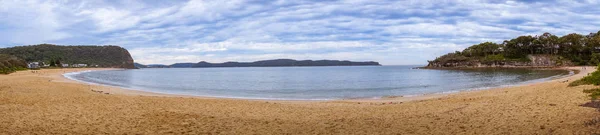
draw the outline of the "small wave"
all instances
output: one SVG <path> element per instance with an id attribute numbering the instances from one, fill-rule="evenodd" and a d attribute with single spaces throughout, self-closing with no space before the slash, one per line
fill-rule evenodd
<path id="1" fill-rule="evenodd" d="M 96 72 L 107 71 L 105 70 L 83 70 L 85 71 L 71 72 L 63 74 L 64 77 L 68 79 L 72 80 L 86 84 L 93 85 L 105 86 L 112 87 L 116 87 L 129 90 L 136 90 L 140 91 L 137 89 L 124 87 L 116 85 L 107 84 L 96 82 L 91 81 L 87 81 L 83 79 L 79 79 L 75 76 L 81 75 L 85 73 Z M 161 93 L 164 94 L 170 94 L 168 93 Z"/>
<path id="2" fill-rule="evenodd" d="M 95 83 L 81 80 L 76 78 L 75 76 L 79 75 L 83 73 L 93 72 L 94 71 L 98 71 L 96 70 L 83 70 L 85 71 L 71 72 L 63 74 L 64 77 L 68 79 L 73 80 L 84 83 L 88 84 L 92 84 L 101 85 L 96 83 Z"/>

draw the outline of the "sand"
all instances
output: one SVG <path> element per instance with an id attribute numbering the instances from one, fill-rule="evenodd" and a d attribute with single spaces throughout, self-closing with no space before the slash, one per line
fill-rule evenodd
<path id="1" fill-rule="evenodd" d="M 114 87 L 90 85 L 62 78 L 62 73 L 80 71 L 89 69 L 55 69 L 41 70 L 36 73 L 29 71 L 22 71 L 8 75 L 0 75 L 0 134 L 585 134 L 600 133 L 600 125 L 593 120 L 600 120 L 600 112 L 593 108 L 579 106 L 590 101 L 582 91 L 593 86 L 567 87 L 568 83 L 563 83 L 564 80 L 574 81 L 595 69 L 590 67 L 576 75 L 558 80 L 512 87 L 439 95 L 429 95 L 414 97 L 389 98 L 378 100 L 298 101 L 276 101 L 208 98 L 158 94 L 122 89 Z"/>

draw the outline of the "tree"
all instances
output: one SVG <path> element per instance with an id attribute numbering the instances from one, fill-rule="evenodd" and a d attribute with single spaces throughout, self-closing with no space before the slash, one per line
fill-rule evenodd
<path id="1" fill-rule="evenodd" d="M 585 47 L 586 43 L 586 37 L 575 33 L 574 33 L 563 36 L 559 39 L 560 45 L 561 46 L 559 50 L 561 50 L 560 55 L 564 57 L 565 57 L 578 65 L 586 65 L 590 58 L 591 53 L 589 53 L 590 49 Z"/>
<path id="2" fill-rule="evenodd" d="M 55 60 L 56 67 L 62 67 L 62 65 L 60 61 L 60 58 Z"/>
<path id="3" fill-rule="evenodd" d="M 56 67 L 56 64 L 54 59 L 51 59 L 50 61 L 50 65 L 48 66 L 55 67 Z"/>
<path id="4" fill-rule="evenodd" d="M 503 44 L 504 48 L 504 53 L 506 57 L 511 58 L 517 59 L 521 58 L 525 58 L 527 54 L 534 54 L 535 47 L 534 49 L 532 46 L 533 42 L 535 38 L 531 36 L 522 36 L 506 41 L 505 40 Z"/>
<path id="5" fill-rule="evenodd" d="M 538 37 L 537 38 L 534 42 L 535 46 L 540 47 L 541 49 L 541 54 L 556 54 L 558 53 L 557 50 L 559 46 L 557 45 L 559 44 L 558 41 L 559 38 L 556 36 L 546 32 L 547 33 L 545 33 Z"/>
<path id="6" fill-rule="evenodd" d="M 478 57 L 483 57 L 489 55 L 493 55 L 500 52 L 500 45 L 490 42 L 485 42 L 475 45 L 474 45 L 464 50 L 463 51 L 462 53 L 468 54 L 469 57 L 475 56 Z"/>
<path id="7" fill-rule="evenodd" d="M 588 38 L 587 45 L 590 49 L 591 53 L 600 53 L 600 34 L 596 34 L 593 36 Z"/>
<path id="8" fill-rule="evenodd" d="M 599 65 L 600 63 L 600 53 L 593 53 L 591 56 L 591 58 L 589 62 L 590 65 Z"/>

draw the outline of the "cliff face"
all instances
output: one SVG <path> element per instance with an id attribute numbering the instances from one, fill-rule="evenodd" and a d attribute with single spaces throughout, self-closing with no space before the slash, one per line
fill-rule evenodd
<path id="1" fill-rule="evenodd" d="M 119 60 L 121 63 L 121 65 L 114 65 L 114 67 L 121 68 L 131 69 L 135 69 L 134 61 L 129 52 L 125 49 L 121 47 L 115 46 L 108 46 L 113 48 L 107 50 L 117 50 L 120 52 L 116 52 L 112 54 L 117 55 L 117 60 L 116 58 L 117 63 Z M 110 61 L 109 59 L 108 61 Z M 110 66 L 109 64 L 108 66 Z"/>
<path id="2" fill-rule="evenodd" d="M 568 60 L 561 59 L 560 57 L 553 55 L 528 55 L 527 57 L 528 61 L 503 61 L 487 62 L 483 62 L 479 60 L 459 60 L 442 62 L 430 61 L 427 67 L 430 68 L 478 68 L 499 67 L 504 67 L 508 68 L 517 67 L 551 67 L 566 66 L 570 66 L 575 65 Z"/>
<path id="3" fill-rule="evenodd" d="M 29 62 L 40 62 L 49 63 L 53 61 L 58 61 L 63 64 L 86 64 L 91 67 L 101 67 L 124 68 L 132 69 L 135 68 L 133 59 L 127 50 L 118 46 L 62 46 L 46 44 L 42 44 L 40 45 L 22 46 L 0 49 L 0 54 L 9 54 L 17 57 Z"/>

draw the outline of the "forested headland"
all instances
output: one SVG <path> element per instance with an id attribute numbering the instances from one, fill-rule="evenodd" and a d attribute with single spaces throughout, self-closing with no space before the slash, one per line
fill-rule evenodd
<path id="1" fill-rule="evenodd" d="M 501 43 L 485 42 L 471 46 L 461 51 L 457 51 L 443 55 L 429 62 L 428 67 L 432 68 L 461 67 L 543 67 L 581 65 L 596 65 L 600 64 L 600 34 L 596 33 L 591 33 L 587 35 L 583 35 L 574 33 L 559 37 L 549 33 L 543 33 L 542 35 L 536 36 L 527 35 L 508 40 Z"/>
<path id="2" fill-rule="evenodd" d="M 62 64 L 67 64 L 71 65 L 76 64 L 84 64 L 88 67 L 99 67 L 122 68 L 135 68 L 133 63 L 134 63 L 132 58 L 128 51 L 124 48 L 117 46 L 107 45 L 109 46 L 93 46 L 89 45 L 75 46 L 64 46 L 48 44 L 41 44 L 39 45 L 19 46 L 7 48 L 0 48 L 0 54 L 11 55 L 26 62 L 37 62 L 41 64 L 44 63 L 48 64 L 52 67 L 62 67 Z"/>

